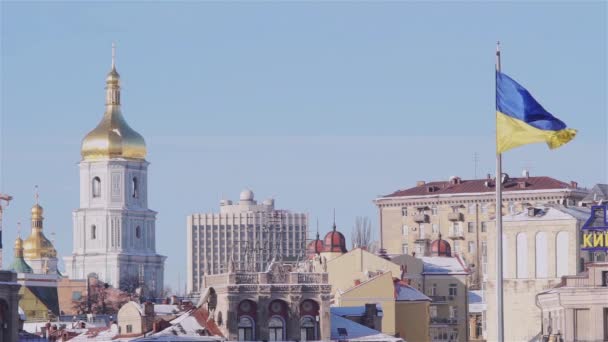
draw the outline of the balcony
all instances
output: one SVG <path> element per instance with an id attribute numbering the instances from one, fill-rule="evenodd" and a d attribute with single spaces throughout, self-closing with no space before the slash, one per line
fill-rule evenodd
<path id="1" fill-rule="evenodd" d="M 432 304 L 446 304 L 447 302 L 447 297 L 445 296 L 427 296 L 432 300 Z"/>
<path id="2" fill-rule="evenodd" d="M 448 233 L 448 238 L 455 240 L 464 240 L 464 233 L 462 228 L 458 227 L 450 227 Z"/>
<path id="3" fill-rule="evenodd" d="M 448 220 L 453 221 L 462 221 L 464 220 L 464 216 L 462 213 L 458 212 L 450 212 L 452 213 L 448 213 Z"/>
<path id="4" fill-rule="evenodd" d="M 415 242 L 419 243 L 428 241 L 430 238 L 429 234 L 428 234 L 424 232 L 420 232 L 418 237 L 416 238 Z"/>
<path id="5" fill-rule="evenodd" d="M 429 221 L 429 215 L 422 213 L 418 213 L 413 216 L 414 221 L 418 223 L 428 223 Z"/>
<path id="6" fill-rule="evenodd" d="M 430 324 L 447 324 L 454 325 L 458 324 L 458 319 L 454 318 L 449 318 L 435 317 L 431 317 L 430 320 Z"/>

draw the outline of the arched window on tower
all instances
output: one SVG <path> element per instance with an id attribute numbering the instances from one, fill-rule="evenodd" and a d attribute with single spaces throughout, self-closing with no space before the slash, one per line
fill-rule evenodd
<path id="1" fill-rule="evenodd" d="M 138 198 L 139 196 L 138 180 L 137 177 L 133 177 L 132 180 L 132 197 L 134 198 Z"/>
<path id="2" fill-rule="evenodd" d="M 101 197 L 101 181 L 99 177 L 94 177 L 92 181 L 92 197 L 96 198 Z"/>
<path id="3" fill-rule="evenodd" d="M 92 240 L 96 239 L 96 227 L 97 226 L 93 225 L 91 227 L 91 238 Z"/>
<path id="4" fill-rule="evenodd" d="M 137 226 L 135 232 L 136 238 L 138 238 L 138 240 L 141 236 L 141 230 L 140 226 Z"/>

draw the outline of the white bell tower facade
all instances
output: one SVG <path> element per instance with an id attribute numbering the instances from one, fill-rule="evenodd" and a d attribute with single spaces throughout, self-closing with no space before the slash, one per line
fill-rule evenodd
<path id="1" fill-rule="evenodd" d="M 144 139 L 127 124 L 122 115 L 120 107 L 120 77 L 115 68 L 113 48 L 112 68 L 106 79 L 106 108 L 103 118 L 96 128 L 83 139 L 81 153 L 82 159 L 79 164 L 80 182 L 80 207 L 73 212 L 73 255 L 64 258 L 67 273 L 71 279 L 84 279 L 93 274 L 101 280 L 117 288 L 129 288 L 143 287 L 148 296 L 158 294 L 164 287 L 164 264 L 166 257 L 156 254 L 155 232 L 156 212 L 148 208 L 147 173 L 149 163 L 145 160 L 146 148 Z"/>

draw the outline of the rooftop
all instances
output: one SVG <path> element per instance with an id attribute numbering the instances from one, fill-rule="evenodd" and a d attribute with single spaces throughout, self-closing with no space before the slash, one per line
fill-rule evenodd
<path id="1" fill-rule="evenodd" d="M 384 196 L 382 198 L 405 197 L 412 197 L 434 195 L 463 194 L 476 193 L 491 193 L 496 191 L 495 186 L 495 180 L 491 178 L 467 180 L 461 180 L 457 177 L 454 177 L 449 180 L 443 181 L 421 182 L 415 187 L 399 190 Z M 503 192 L 543 190 L 556 190 L 577 189 L 576 183 L 566 183 L 547 176 L 532 177 L 510 178 L 508 176 L 503 185 Z"/>
<path id="2" fill-rule="evenodd" d="M 419 258 L 423 261 L 423 274 L 468 274 L 468 271 L 461 260 L 458 256 L 454 257 L 447 257 L 431 256 L 429 257 L 423 257 Z"/>
<path id="3" fill-rule="evenodd" d="M 332 313 L 331 316 L 331 340 L 365 341 L 403 341 L 403 339 L 389 336 L 360 324 Z"/>

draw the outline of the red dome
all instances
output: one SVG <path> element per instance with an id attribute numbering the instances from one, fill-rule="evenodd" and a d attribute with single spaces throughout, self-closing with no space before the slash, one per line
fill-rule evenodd
<path id="1" fill-rule="evenodd" d="M 347 252 L 345 238 L 343 234 L 336 230 L 336 226 L 334 223 L 333 230 L 326 234 L 324 241 L 324 252 L 336 252 L 345 253 Z"/>
<path id="2" fill-rule="evenodd" d="M 324 247 L 323 243 L 319 238 L 319 234 L 317 233 L 316 239 L 312 241 L 307 245 L 306 250 L 307 257 L 310 259 L 314 258 L 315 255 L 319 254 L 324 251 Z"/>
<path id="3" fill-rule="evenodd" d="M 431 252 L 432 256 L 444 256 L 451 257 L 451 248 L 450 244 L 446 240 L 442 240 L 440 235 L 439 234 L 439 239 L 435 240 L 431 243 Z"/>

